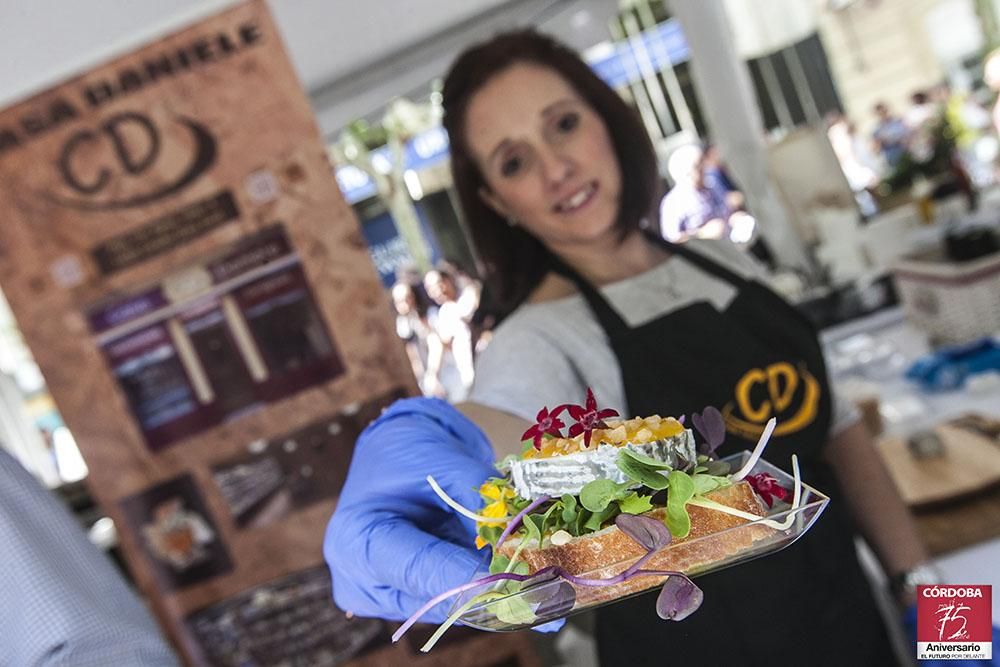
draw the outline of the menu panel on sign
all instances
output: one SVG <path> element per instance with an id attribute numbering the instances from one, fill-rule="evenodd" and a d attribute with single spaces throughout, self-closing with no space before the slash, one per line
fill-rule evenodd
<path id="1" fill-rule="evenodd" d="M 274 227 L 242 241 L 216 258 L 171 274 L 159 284 L 127 298 L 118 298 L 90 309 L 87 319 L 151 450 L 159 449 L 238 415 L 338 376 L 345 369 L 332 339 L 321 318 L 297 256 L 281 227 Z"/>

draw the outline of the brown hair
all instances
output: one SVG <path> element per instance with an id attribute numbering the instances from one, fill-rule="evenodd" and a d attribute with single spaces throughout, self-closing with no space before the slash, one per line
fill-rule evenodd
<path id="1" fill-rule="evenodd" d="M 609 132 L 622 175 L 622 192 L 616 225 L 622 239 L 654 210 L 660 193 L 655 151 L 638 115 L 569 48 L 549 37 L 531 30 L 501 33 L 488 41 L 470 48 L 458 57 L 446 78 L 443 91 L 444 126 L 449 135 L 452 175 L 467 222 L 484 267 L 484 295 L 490 295 L 480 307 L 500 320 L 521 304 L 549 270 L 552 256 L 547 247 L 520 226 L 512 227 L 480 198 L 480 189 L 488 186 L 467 145 L 465 127 L 467 109 L 472 98 L 492 78 L 513 65 L 527 63 L 550 68 L 565 79 L 598 114 Z"/>

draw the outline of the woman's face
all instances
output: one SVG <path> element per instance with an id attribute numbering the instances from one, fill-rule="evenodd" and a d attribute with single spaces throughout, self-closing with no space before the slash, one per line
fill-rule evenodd
<path id="1" fill-rule="evenodd" d="M 473 96 L 467 109 L 466 140 L 487 184 L 480 196 L 503 217 L 516 221 L 553 250 L 574 246 L 612 242 L 621 193 L 621 172 L 611 139 L 603 120 L 555 70 L 532 64 L 516 64 L 500 72 Z"/>
<path id="2" fill-rule="evenodd" d="M 394 305 L 398 314 L 405 316 L 416 310 L 416 300 L 411 288 L 405 285 L 395 285 L 391 292 Z"/>
<path id="3" fill-rule="evenodd" d="M 455 286 L 449 278 L 442 274 L 436 271 L 430 271 L 425 277 L 424 282 L 425 288 L 428 294 L 435 303 L 442 305 L 457 298 L 457 291 Z"/>

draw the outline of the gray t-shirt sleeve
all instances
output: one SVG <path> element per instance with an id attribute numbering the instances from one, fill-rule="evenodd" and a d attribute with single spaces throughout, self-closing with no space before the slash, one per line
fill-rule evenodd
<path id="1" fill-rule="evenodd" d="M 511 320 L 499 327 L 490 343 L 477 359 L 475 380 L 469 397 L 470 401 L 513 414 L 533 422 L 542 406 L 552 408 L 565 402 L 576 402 L 585 390 L 582 379 L 564 349 L 552 335 L 541 328 L 538 323 L 515 312 Z"/>

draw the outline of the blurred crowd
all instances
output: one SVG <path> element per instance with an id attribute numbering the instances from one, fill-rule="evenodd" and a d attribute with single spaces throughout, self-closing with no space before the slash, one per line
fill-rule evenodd
<path id="1" fill-rule="evenodd" d="M 449 262 L 442 262 L 422 276 L 418 270 L 408 267 L 401 269 L 391 290 L 392 301 L 396 312 L 396 331 L 403 341 L 415 376 L 424 395 L 440 397 L 454 403 L 465 399 L 472 384 L 474 376 L 474 354 L 489 342 L 488 325 L 476 318 L 482 287 L 479 281 Z"/>
<path id="2" fill-rule="evenodd" d="M 659 213 L 660 233 L 667 240 L 674 243 L 682 243 L 692 238 L 711 239 L 727 239 L 749 251 L 765 264 L 773 268 L 773 256 L 759 235 L 755 218 L 747 211 L 745 197 L 723 163 L 716 147 L 710 144 L 690 144 L 679 147 L 672 152 L 667 162 L 667 172 L 673 184 L 661 201 Z"/>
<path id="3" fill-rule="evenodd" d="M 872 109 L 874 123 L 868 136 L 858 132 L 856 123 L 839 113 L 831 113 L 826 120 L 828 136 L 851 188 L 855 193 L 862 211 L 867 216 L 878 212 L 880 199 L 902 192 L 911 193 L 917 197 L 938 198 L 953 194 L 963 195 L 970 210 L 978 205 L 978 190 L 997 182 L 998 133 L 993 114 L 972 94 L 942 84 L 933 88 L 912 92 L 907 109 L 897 111 L 885 102 L 878 102 Z"/>

